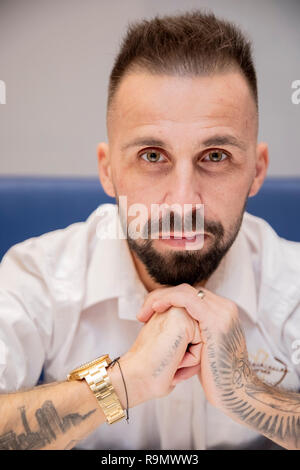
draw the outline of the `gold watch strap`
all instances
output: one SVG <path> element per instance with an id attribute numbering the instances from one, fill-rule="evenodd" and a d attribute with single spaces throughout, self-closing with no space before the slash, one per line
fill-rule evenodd
<path id="1" fill-rule="evenodd" d="M 123 409 L 111 383 L 111 382 L 104 365 L 100 364 L 101 365 L 96 365 L 89 369 L 85 379 L 94 393 L 97 399 L 98 403 L 102 409 L 104 413 L 109 424 L 122 420 L 125 416 L 125 412 Z"/>
<path id="2" fill-rule="evenodd" d="M 111 424 L 121 420 L 125 418 L 125 412 L 122 408 L 121 404 L 108 376 L 106 368 L 110 364 L 111 360 L 107 357 L 106 359 L 98 363 L 92 365 L 77 374 L 78 378 L 82 379 L 84 378 L 97 399 L 99 405 L 103 411 L 108 423 Z"/>

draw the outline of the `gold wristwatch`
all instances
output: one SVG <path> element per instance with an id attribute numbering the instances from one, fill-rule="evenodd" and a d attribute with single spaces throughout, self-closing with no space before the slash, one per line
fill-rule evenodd
<path id="1" fill-rule="evenodd" d="M 112 424 L 125 418 L 125 412 L 122 408 L 121 404 L 116 394 L 106 370 L 110 363 L 112 362 L 108 355 L 104 355 L 92 361 L 84 364 L 73 370 L 68 374 L 67 379 L 69 381 L 85 379 L 96 398 L 106 418 L 108 424 Z"/>

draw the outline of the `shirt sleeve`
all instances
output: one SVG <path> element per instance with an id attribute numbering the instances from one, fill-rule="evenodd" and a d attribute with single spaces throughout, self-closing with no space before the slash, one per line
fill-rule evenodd
<path id="1" fill-rule="evenodd" d="M 49 289 L 49 279 L 44 250 L 37 236 L 15 245 L 7 251 L 0 264 L 0 393 L 4 393 L 16 391 L 22 388 L 31 388 L 37 384 L 42 370 L 47 348 L 51 338 L 52 326 L 53 321 L 51 312 L 53 311 L 52 300 Z"/>

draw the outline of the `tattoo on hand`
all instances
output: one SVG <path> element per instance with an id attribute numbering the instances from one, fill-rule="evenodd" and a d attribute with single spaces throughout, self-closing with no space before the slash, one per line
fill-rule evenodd
<path id="1" fill-rule="evenodd" d="M 167 355 L 165 359 L 164 358 L 158 367 L 153 373 L 153 376 L 156 377 L 161 373 L 163 369 L 167 366 L 174 355 L 174 353 L 182 341 L 183 337 L 179 335 L 178 335 L 175 341 Z"/>

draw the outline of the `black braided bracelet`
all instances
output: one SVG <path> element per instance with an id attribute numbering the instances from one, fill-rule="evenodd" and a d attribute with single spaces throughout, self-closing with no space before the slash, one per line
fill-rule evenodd
<path id="1" fill-rule="evenodd" d="M 109 364 L 109 367 L 114 366 L 117 361 L 121 374 L 124 385 L 126 397 L 126 420 L 129 425 L 129 414 L 128 397 L 127 390 L 125 380 L 122 372 L 121 367 L 119 362 L 120 356 L 116 358 Z"/>

